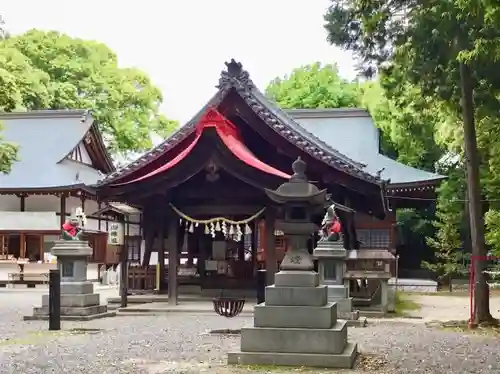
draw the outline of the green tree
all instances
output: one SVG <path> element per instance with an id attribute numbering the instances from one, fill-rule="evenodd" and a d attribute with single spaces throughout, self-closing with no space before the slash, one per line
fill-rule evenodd
<path id="1" fill-rule="evenodd" d="M 318 62 L 313 64 L 307 65 L 294 69 L 291 74 L 281 78 L 275 78 L 267 87 L 265 91 L 267 96 L 276 102 L 283 108 L 299 108 L 303 109 L 314 108 L 326 108 L 359 107 L 359 101 L 358 84 L 350 82 L 340 77 L 337 66 L 330 64 L 323 66 Z"/>
<path id="2" fill-rule="evenodd" d="M 18 148 L 15 144 L 8 142 L 4 141 L 3 137 L 1 136 L 2 126 L 0 122 L 0 173 L 8 174 L 11 171 L 12 165 L 17 159 Z"/>
<path id="3" fill-rule="evenodd" d="M 24 55 L 17 49 L 0 43 L 0 111 L 10 112 L 16 110 L 27 110 L 45 108 L 49 107 L 52 99 L 52 95 L 49 89 L 50 78 L 48 74 L 33 66 L 29 58 Z"/>
<path id="4" fill-rule="evenodd" d="M 22 85 L 18 80 L 16 76 L 11 73 L 8 65 L 12 64 L 12 60 L 17 61 L 14 65 L 16 71 L 22 65 L 21 71 L 32 67 L 24 63 L 22 56 L 16 55 L 16 51 L 4 49 L 0 48 L 0 110 L 4 110 L 7 108 L 14 108 L 18 107 L 22 100 L 19 86 Z M 18 146 L 9 142 L 5 142 L 1 135 L 2 125 L 0 122 L 0 173 L 10 173 L 12 165 L 17 159 Z M 7 35 L 2 17 L 0 14 L 0 40 L 3 40 Z"/>
<path id="5" fill-rule="evenodd" d="M 447 281 L 451 292 L 452 288 L 452 278 L 455 276 L 463 276 L 467 274 L 467 270 L 464 266 L 466 253 L 463 249 L 462 232 L 464 225 L 464 203 L 466 187 L 464 171 L 462 162 L 456 162 L 448 166 L 448 179 L 443 182 L 438 189 L 439 195 L 437 207 L 436 219 L 433 223 L 436 228 L 436 235 L 427 239 L 429 244 L 436 249 L 434 261 L 430 262 L 424 261 L 423 266 L 435 272 L 441 281 Z"/>
<path id="6" fill-rule="evenodd" d="M 440 123 L 442 114 L 441 109 L 430 100 L 423 97 L 418 87 L 405 83 L 401 83 L 401 89 L 396 92 L 391 91 L 386 88 L 387 82 L 371 82 L 363 85 L 362 106 L 368 109 L 375 123 L 389 139 L 397 153 L 397 160 L 405 164 L 421 169 L 434 172 L 438 161 L 443 156 L 445 149 L 438 141 L 435 136 L 435 129 Z M 400 76 L 401 82 L 405 82 L 405 78 Z"/>
<path id="7" fill-rule="evenodd" d="M 164 138 L 177 126 L 177 122 L 169 120 L 158 111 L 163 98 L 160 91 L 143 71 L 133 68 L 119 68 L 117 57 L 108 47 L 101 43 L 70 37 L 62 33 L 32 30 L 22 35 L 14 36 L 0 42 L 0 48 L 10 51 L 11 63 L 5 68 L 11 87 L 8 95 L 10 103 L 2 109 L 11 110 L 19 108 L 32 109 L 60 109 L 87 108 L 92 110 L 94 116 L 101 127 L 107 146 L 113 154 L 123 156 L 130 152 L 142 151 L 151 148 L 150 132 L 153 131 Z M 20 71 L 24 63 L 26 73 Z"/>
<path id="8" fill-rule="evenodd" d="M 403 0 L 370 2 L 359 0 L 335 1 L 325 15 L 328 39 L 332 43 L 354 51 L 364 73 L 369 75 L 379 68 L 387 76 L 393 75 L 395 71 L 404 73 L 409 82 L 419 86 L 423 94 L 437 100 L 442 100 L 455 113 L 462 113 L 464 148 L 467 169 L 470 225 L 473 251 L 474 256 L 485 256 L 486 251 L 479 179 L 480 160 L 477 146 L 475 121 L 481 112 L 493 113 L 498 107 L 497 97 L 499 78 L 493 72 L 498 70 L 498 48 L 500 41 L 496 27 L 500 19 L 500 7 L 497 3 L 466 0 L 443 1 L 435 0 L 424 0 L 409 2 Z M 475 271 L 477 275 L 475 301 L 474 323 L 491 322 L 492 318 L 489 309 L 488 286 L 482 273 L 487 262 L 478 260 Z"/>
<path id="9" fill-rule="evenodd" d="M 0 14 L 0 41 L 8 36 L 8 34 L 5 28 L 5 23 L 3 18 Z"/>

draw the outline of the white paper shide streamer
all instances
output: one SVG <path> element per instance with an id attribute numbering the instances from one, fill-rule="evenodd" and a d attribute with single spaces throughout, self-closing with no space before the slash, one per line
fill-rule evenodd
<path id="1" fill-rule="evenodd" d="M 251 216 L 243 220 L 237 221 L 224 217 L 217 217 L 201 220 L 196 219 L 185 214 L 174 206 L 175 205 L 170 204 L 171 208 L 178 214 L 181 224 L 185 224 L 186 230 L 189 233 L 194 233 L 196 228 L 201 225 L 203 228 L 204 235 L 211 235 L 214 239 L 218 233 L 221 233 L 225 238 L 232 239 L 236 241 L 241 241 L 244 235 L 248 235 L 252 233 L 252 230 L 249 224 L 259 218 L 265 210 L 265 208 L 263 208 Z"/>

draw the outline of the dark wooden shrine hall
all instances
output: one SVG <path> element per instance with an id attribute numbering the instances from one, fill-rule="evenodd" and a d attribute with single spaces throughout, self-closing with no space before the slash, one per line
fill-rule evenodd
<path id="1" fill-rule="evenodd" d="M 177 299 L 177 278 L 181 252 L 188 251 L 188 266 L 193 264 L 193 257 L 197 258 L 196 271 L 203 289 L 254 288 L 254 275 L 257 268 L 257 253 L 259 248 L 265 247 L 265 265 L 271 283 L 279 265 L 276 250 L 277 239 L 274 224 L 280 213 L 264 193 L 265 188 L 274 189 L 290 177 L 292 162 L 300 157 L 306 162 L 308 178 L 321 189 L 326 188 L 332 200 L 352 209 L 383 219 L 385 215 L 384 181 L 363 171 L 363 166 L 341 154 L 307 131 L 267 99 L 255 86 L 241 65 L 232 60 L 221 74 L 217 92 L 197 115 L 160 145 L 131 164 L 107 177 L 96 187 L 101 200 L 125 202 L 143 210 L 142 228 L 145 250 L 143 265 L 148 265 L 152 252 L 157 252 L 160 271 L 160 291 L 168 290 L 169 298 Z M 352 216 L 345 209 L 338 212 L 345 228 L 345 244 L 351 249 L 357 247 Z M 215 249 L 215 242 L 225 242 L 225 254 Z M 168 270 L 165 264 L 165 252 L 168 252 Z M 213 263 L 216 257 L 224 265 Z M 318 215 L 318 224 L 323 215 Z"/>

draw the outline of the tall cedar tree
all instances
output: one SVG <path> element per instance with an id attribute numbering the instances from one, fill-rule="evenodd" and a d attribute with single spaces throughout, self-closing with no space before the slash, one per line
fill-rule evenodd
<path id="1" fill-rule="evenodd" d="M 405 0 L 368 2 L 364 0 L 333 0 L 325 16 L 328 40 L 332 43 L 353 51 L 359 62 L 359 68 L 367 75 L 373 75 L 378 68 L 383 75 L 390 76 L 395 71 L 404 72 L 410 82 L 420 86 L 424 95 L 440 99 L 448 103 L 453 111 L 462 113 L 465 157 L 467 169 L 470 222 L 473 256 L 483 260 L 486 251 L 479 176 L 479 160 L 476 137 L 474 104 L 491 109 L 499 108 L 495 93 L 500 87 L 498 74 L 490 74 L 498 69 L 499 41 L 497 27 L 500 20 L 500 4 L 470 0 L 455 0 L 451 1 L 427 0 L 409 1 Z M 476 285 L 474 319 L 472 323 L 492 322 L 489 310 L 489 291 L 484 275 L 486 260 L 476 261 Z"/>

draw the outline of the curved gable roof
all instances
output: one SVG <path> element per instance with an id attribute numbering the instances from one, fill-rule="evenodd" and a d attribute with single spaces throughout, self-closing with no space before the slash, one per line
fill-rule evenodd
<path id="1" fill-rule="evenodd" d="M 145 164 L 155 160 L 180 142 L 192 133 L 201 116 L 208 107 L 216 107 L 223 99 L 230 90 L 235 90 L 252 110 L 270 127 L 304 152 L 334 168 L 373 184 L 382 185 L 383 181 L 379 177 L 364 170 L 365 165 L 355 161 L 338 151 L 305 129 L 284 111 L 266 98 L 256 87 L 251 80 L 247 71 L 242 69 L 242 65 L 234 60 L 226 64 L 227 70 L 222 72 L 217 86 L 219 90 L 210 100 L 189 122 L 179 129 L 161 144 L 118 171 L 107 176 L 100 184 L 107 184 L 127 176 L 144 166 Z"/>

